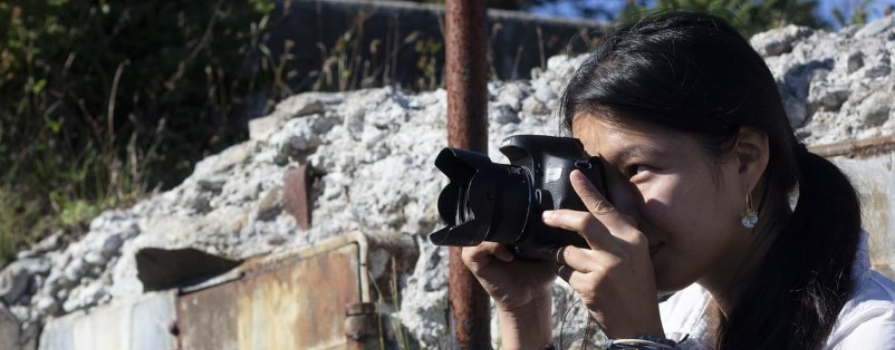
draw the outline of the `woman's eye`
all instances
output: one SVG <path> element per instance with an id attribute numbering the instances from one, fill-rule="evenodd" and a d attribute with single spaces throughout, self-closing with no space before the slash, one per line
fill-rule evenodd
<path id="1" fill-rule="evenodd" d="M 628 177 L 631 178 L 640 174 L 648 171 L 649 167 L 645 165 L 636 164 L 628 167 Z"/>

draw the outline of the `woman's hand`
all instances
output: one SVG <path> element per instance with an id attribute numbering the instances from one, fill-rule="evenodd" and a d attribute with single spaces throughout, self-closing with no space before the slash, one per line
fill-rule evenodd
<path id="1" fill-rule="evenodd" d="M 551 285 L 555 278 L 555 264 L 548 262 L 538 262 L 515 260 L 513 255 L 505 245 L 492 242 L 484 242 L 474 247 L 464 247 L 462 251 L 462 259 L 488 293 L 495 301 L 500 325 L 501 343 L 503 349 L 542 349 L 550 343 L 552 330 L 552 304 Z"/>
<path id="2" fill-rule="evenodd" d="M 565 210 L 548 211 L 544 213 L 544 224 L 579 233 L 587 242 L 590 250 L 568 245 L 557 254 L 557 259 L 561 266 L 557 272 L 581 297 L 594 318 L 605 328 L 607 335 L 613 338 L 631 338 L 646 334 L 657 336 L 664 336 L 659 314 L 654 272 L 650 258 L 647 239 L 638 229 L 634 218 L 618 211 L 579 171 L 573 171 L 570 178 L 573 187 L 587 208 L 588 212 Z"/>
<path id="3" fill-rule="evenodd" d="M 462 251 L 462 258 L 465 264 L 476 277 L 487 292 L 494 299 L 498 309 L 509 311 L 520 310 L 530 306 L 532 302 L 543 296 L 550 297 L 550 287 L 555 278 L 555 264 L 547 262 L 527 261 L 516 261 L 513 254 L 505 245 L 492 242 L 484 242 L 477 246 L 471 247 L 464 247 Z"/>

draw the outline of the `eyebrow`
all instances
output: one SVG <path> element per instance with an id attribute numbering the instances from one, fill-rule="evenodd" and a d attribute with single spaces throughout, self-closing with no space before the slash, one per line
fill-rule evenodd
<path id="1" fill-rule="evenodd" d="M 667 152 L 665 150 L 659 149 L 653 147 L 649 147 L 641 145 L 632 145 L 634 146 L 627 147 L 616 153 L 613 158 L 614 162 L 626 162 L 627 160 L 636 156 L 655 157 L 663 157 L 667 156 Z"/>

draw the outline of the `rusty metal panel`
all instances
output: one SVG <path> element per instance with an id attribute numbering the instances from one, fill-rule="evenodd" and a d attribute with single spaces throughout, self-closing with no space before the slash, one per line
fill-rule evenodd
<path id="1" fill-rule="evenodd" d="M 312 205 L 309 200 L 308 192 L 310 176 L 310 167 L 308 163 L 298 165 L 300 167 L 290 169 L 285 172 L 283 178 L 283 186 L 284 190 L 283 201 L 284 210 L 295 218 L 299 228 L 303 230 L 309 230 L 311 223 L 311 218 L 310 209 Z"/>
<path id="2" fill-rule="evenodd" d="M 862 206 L 862 225 L 869 234 L 869 241 L 872 264 L 876 269 L 890 277 L 895 279 L 895 233 L 895 172 L 893 172 L 893 163 L 895 163 L 895 152 L 888 154 L 881 154 L 873 157 L 855 158 L 838 157 L 832 159 L 851 179 L 859 193 Z"/>
<path id="3" fill-rule="evenodd" d="M 892 167 L 895 163 L 895 135 L 872 139 L 842 142 L 834 144 L 812 147 L 811 151 L 827 158 L 840 167 L 853 183 L 859 194 L 862 206 L 862 226 L 869 234 L 869 242 L 872 264 L 874 268 L 891 278 L 895 278 L 895 172 Z"/>
<path id="4" fill-rule="evenodd" d="M 363 284 L 366 280 L 361 268 L 365 262 L 366 247 L 359 241 L 337 247 L 339 242 L 319 246 L 312 251 L 284 254 L 248 262 L 241 268 L 244 275 L 242 279 L 181 296 L 178 305 L 180 338 L 182 350 L 203 349 L 236 349 L 247 350 L 278 349 L 344 349 L 349 346 L 346 334 L 346 306 L 365 301 Z"/>
<path id="5" fill-rule="evenodd" d="M 847 141 L 831 144 L 811 147 L 812 152 L 828 158 L 837 157 L 843 157 L 852 159 L 859 158 L 859 159 L 880 157 L 889 154 L 895 153 L 895 136 L 888 136 L 863 140 Z"/>
<path id="6" fill-rule="evenodd" d="M 182 349 L 210 349 L 233 350 L 238 350 L 237 324 L 239 311 L 235 303 L 240 293 L 241 285 L 237 283 L 231 283 L 180 297 L 177 302 L 178 324 L 180 337 L 179 341 Z"/>

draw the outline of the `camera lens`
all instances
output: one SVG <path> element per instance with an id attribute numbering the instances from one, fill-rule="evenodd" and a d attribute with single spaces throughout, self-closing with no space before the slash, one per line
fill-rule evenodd
<path id="1" fill-rule="evenodd" d="M 456 212 L 456 217 L 455 222 L 463 223 L 473 219 L 474 215 L 469 204 L 469 187 L 461 187 L 458 196 Z"/>
<path id="2" fill-rule="evenodd" d="M 553 261 L 558 248 L 569 245 L 587 248 L 588 244 L 580 234 L 542 224 L 540 217 L 543 210 L 566 209 L 581 211 L 587 210 L 569 181 L 570 172 L 579 169 L 610 202 L 605 180 L 605 167 L 599 158 L 589 156 L 580 141 L 574 138 L 533 135 L 517 135 L 506 138 L 499 149 L 510 161 L 510 165 L 493 163 L 486 155 L 465 150 L 449 148 L 442 149 L 434 163 L 451 181 L 442 191 L 438 200 L 438 212 L 448 226 L 429 234 L 430 241 L 436 245 L 471 246 L 486 241 L 506 244 L 517 258 Z"/>
<path id="3" fill-rule="evenodd" d="M 432 233 L 429 238 L 434 244 L 443 245 L 471 246 L 486 241 L 512 244 L 525 237 L 525 228 L 531 216 L 533 192 L 530 173 L 522 167 L 492 163 L 486 155 L 458 149 L 445 148 L 436 159 L 436 166 L 451 179 L 439 197 L 438 208 L 441 217 L 448 223 L 448 227 Z"/>

